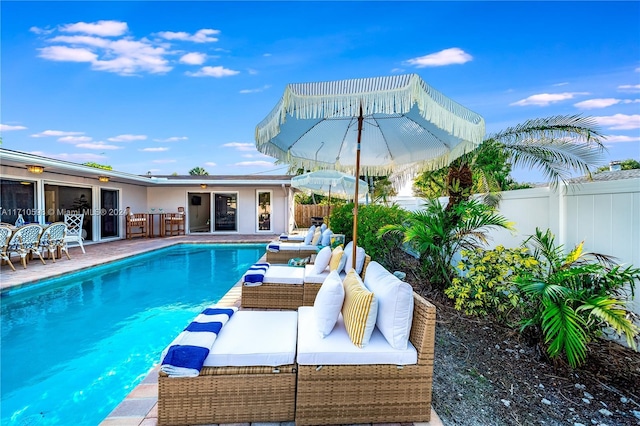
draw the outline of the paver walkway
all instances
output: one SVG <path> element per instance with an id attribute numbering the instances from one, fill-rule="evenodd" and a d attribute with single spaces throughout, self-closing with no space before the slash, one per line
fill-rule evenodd
<path id="1" fill-rule="evenodd" d="M 45 266 L 37 259 L 31 261 L 25 270 L 18 262 L 14 262 L 15 273 L 6 265 L 0 266 L 0 288 L 4 290 L 10 287 L 33 284 L 57 276 L 129 257 L 138 254 L 182 243 L 266 243 L 277 238 L 277 235 L 192 235 L 161 238 L 142 238 L 93 244 L 85 243 L 85 253 L 78 247 L 69 248 L 71 260 L 64 257 L 54 263 L 48 260 Z M 156 366 L 139 385 L 120 403 L 99 426 L 157 426 L 157 380 L 158 374 Z M 219 303 L 234 305 L 239 303 L 241 291 L 240 283 L 237 283 L 224 297 Z M 416 426 L 442 426 L 441 421 L 432 408 L 431 422 L 425 423 L 415 423 Z M 294 426 L 293 422 L 285 423 L 253 423 L 252 426 L 272 426 L 279 425 Z M 233 425 L 234 426 L 250 426 L 249 424 Z M 392 425 L 413 425 L 404 423 Z"/>

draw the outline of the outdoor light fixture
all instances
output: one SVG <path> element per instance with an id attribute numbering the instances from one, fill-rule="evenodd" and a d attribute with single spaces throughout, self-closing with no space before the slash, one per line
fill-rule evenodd
<path id="1" fill-rule="evenodd" d="M 203 189 L 206 189 L 207 188 L 207 184 L 202 183 L 201 185 L 200 183 L 200 187 Z"/>
<path id="2" fill-rule="evenodd" d="M 98 179 L 101 182 L 109 182 L 109 177 L 107 176 L 99 176 Z"/>
<path id="3" fill-rule="evenodd" d="M 43 166 L 35 165 L 28 165 L 26 166 L 28 171 L 35 174 L 42 174 L 44 170 L 44 168 Z"/>

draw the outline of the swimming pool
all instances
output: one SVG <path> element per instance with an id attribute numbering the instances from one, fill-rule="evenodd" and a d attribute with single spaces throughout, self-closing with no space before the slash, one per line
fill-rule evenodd
<path id="1" fill-rule="evenodd" d="M 239 280 L 246 269 L 264 254 L 264 245 L 202 245 L 186 244 L 163 249 L 54 279 L 30 287 L 2 292 L 1 329 L 1 425 L 40 425 L 45 424 L 88 425 L 100 423 L 145 376 L 152 367 L 159 362 L 160 353 L 204 307 L 216 302 Z"/>

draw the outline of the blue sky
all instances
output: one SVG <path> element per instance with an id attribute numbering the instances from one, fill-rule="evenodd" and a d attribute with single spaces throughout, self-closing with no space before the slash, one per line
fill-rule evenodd
<path id="1" fill-rule="evenodd" d="M 640 2 L 244 2 L 131 2 L 25 2 L 1 1 L 1 117 L 2 147 L 80 163 L 89 161 L 111 165 L 115 170 L 137 174 L 185 174 L 198 165 L 212 174 L 286 173 L 286 168 L 255 150 L 254 127 L 273 109 L 288 83 L 293 83 L 416 73 L 436 89 L 485 117 L 488 134 L 530 119 L 565 114 L 593 116 L 608 139 L 604 162 L 640 157 Z M 518 170 L 514 175 L 520 181 L 542 182 L 540 173 Z"/>

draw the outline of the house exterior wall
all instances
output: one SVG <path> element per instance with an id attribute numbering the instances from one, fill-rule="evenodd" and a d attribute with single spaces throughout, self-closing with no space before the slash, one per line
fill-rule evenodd
<path id="1" fill-rule="evenodd" d="M 288 229 L 289 217 L 289 201 L 288 192 L 278 185 L 263 185 L 256 181 L 256 186 L 208 186 L 205 190 L 198 185 L 168 186 L 151 187 L 147 189 L 147 205 L 144 211 L 146 212 L 153 208 L 157 210 L 161 208 L 166 212 L 176 212 L 178 207 L 184 207 L 188 218 L 187 229 L 195 224 L 195 220 L 199 220 L 189 214 L 191 208 L 189 194 L 209 194 L 208 200 L 211 213 L 213 217 L 214 205 L 214 193 L 232 193 L 237 194 L 237 231 L 225 231 L 229 232 L 236 232 L 240 234 L 278 234 L 284 232 Z M 270 191 L 272 195 L 271 206 L 271 231 L 258 231 L 257 221 L 258 215 L 258 206 L 257 195 L 258 191 Z M 198 226 L 205 224 L 197 222 Z M 203 203 L 207 197 L 203 197 Z"/>

